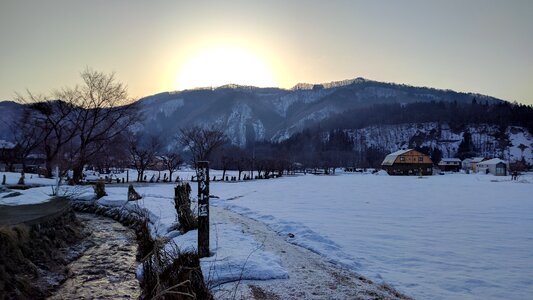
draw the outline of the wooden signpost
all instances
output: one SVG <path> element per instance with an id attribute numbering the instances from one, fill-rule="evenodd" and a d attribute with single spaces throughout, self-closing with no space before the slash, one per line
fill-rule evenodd
<path id="1" fill-rule="evenodd" d="M 199 257 L 207 257 L 210 255 L 209 246 L 209 163 L 206 161 L 199 161 L 197 165 L 198 171 L 197 170 L 198 188 L 198 253 Z"/>

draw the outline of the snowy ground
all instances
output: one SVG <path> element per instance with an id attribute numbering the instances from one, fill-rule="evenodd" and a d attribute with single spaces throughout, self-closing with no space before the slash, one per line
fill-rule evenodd
<path id="1" fill-rule="evenodd" d="M 262 223 L 229 211 L 221 207 L 212 206 L 210 240 L 212 256 L 200 260 L 205 279 L 218 299 L 250 299 L 258 294 L 264 293 L 271 299 L 346 299 L 350 298 L 373 299 L 378 296 L 382 299 L 399 299 L 394 291 L 371 282 L 352 271 L 342 269 L 329 262 L 328 259 L 303 248 L 288 243 L 285 236 L 280 236 Z M 182 251 L 196 250 L 197 240 L 197 231 L 191 231 L 183 235 L 171 230 L 176 221 L 173 199 L 173 185 L 169 184 L 140 185 L 136 189 L 144 198 L 135 204 L 129 203 L 123 208 L 126 210 L 141 207 L 149 211 L 154 235 L 170 238 Z M 107 190 L 108 195 L 97 201 L 101 205 L 121 207 L 125 204 L 126 188 L 109 186 Z M 212 183 L 211 188 L 220 191 L 247 183 Z M 211 200 L 216 204 L 224 200 Z M 92 196 L 89 192 L 87 196 Z"/>
<path id="2" fill-rule="evenodd" d="M 518 182 L 511 182 L 509 177 L 496 177 L 489 175 L 470 175 L 458 174 L 420 178 L 346 174 L 338 176 L 301 176 L 239 184 L 214 185 L 210 190 L 222 199 L 213 203 L 263 222 L 282 235 L 295 234 L 289 241 L 319 253 L 335 262 L 376 280 L 384 280 L 408 295 L 421 299 L 525 299 L 533 295 L 533 197 L 533 176 L 522 176 Z"/>
<path id="3" fill-rule="evenodd" d="M 405 299 L 404 297 L 386 285 L 375 284 L 363 276 L 329 262 L 322 256 L 302 247 L 287 242 L 286 237 L 279 235 L 263 223 L 220 207 L 211 206 L 212 219 L 217 223 L 222 224 L 226 223 L 235 224 L 241 228 L 242 235 L 253 237 L 257 241 L 261 241 L 262 249 L 279 257 L 282 266 L 287 272 L 288 278 L 265 280 L 249 280 L 237 281 L 213 287 L 212 290 L 216 299 L 284 299 L 289 300 L 312 299 L 322 300 L 329 299 Z M 246 270 L 250 266 L 246 264 L 240 267 Z M 222 234 L 219 239 L 225 239 Z"/>
<path id="4" fill-rule="evenodd" d="M 526 299 L 533 294 L 533 197 L 533 174 L 523 175 L 514 183 L 507 177 L 457 174 L 419 178 L 352 174 L 340 174 L 336 176 L 322 176 L 306 175 L 248 182 L 212 182 L 210 192 L 221 198 L 210 200 L 213 207 L 211 241 L 214 257 L 201 260 L 207 279 L 216 284 L 241 278 L 253 280 L 244 282 L 249 286 L 278 287 L 283 284 L 263 285 L 253 279 L 279 278 L 274 281 L 283 282 L 288 276 L 295 278 L 286 259 L 281 253 L 247 230 L 248 225 L 231 218 L 217 218 L 217 212 L 225 208 L 265 224 L 284 240 L 311 250 L 335 264 L 365 275 L 378 282 L 384 281 L 410 296 L 420 299 Z M 173 204 L 173 184 L 144 184 L 136 189 L 145 197 L 137 203 L 151 212 L 154 234 L 168 236 L 184 249 L 196 245 L 196 231 L 183 235 L 168 229 L 176 222 Z M 109 195 L 100 200 L 100 204 L 122 206 L 126 199 L 126 185 L 108 185 L 107 191 Z M 180 172 L 180 177 L 187 178 L 191 171 Z M 88 186 L 85 196 L 90 197 L 92 192 Z"/>
<path id="5" fill-rule="evenodd" d="M 384 281 L 415 298 L 448 299 L 524 299 L 533 293 L 533 230 L 533 201 L 530 196 L 533 192 L 533 175 L 523 175 L 518 182 L 511 182 L 509 177 L 458 174 L 426 177 L 399 177 L 353 174 L 343 174 L 338 176 L 298 176 L 250 182 L 228 183 L 214 182 L 211 186 L 211 193 L 221 198 L 211 200 L 212 205 L 226 208 L 264 223 L 288 241 L 318 253 L 338 265 L 363 274 L 379 282 Z M 211 236 L 218 236 L 217 256 L 220 264 L 217 269 L 230 272 L 218 277 L 221 282 L 235 278 L 249 253 L 253 252 L 248 275 L 251 280 L 260 273 L 265 277 L 283 278 L 287 273 L 277 256 L 261 247 L 261 242 L 244 236 L 237 225 L 219 224 Z M 140 204 L 149 209 L 161 223 L 157 226 L 159 233 L 172 236 L 178 233 L 165 233 L 166 228 L 175 220 L 171 212 L 172 190 L 169 185 L 139 187 L 140 193 L 148 197 Z M 174 238 L 182 246 L 195 244 L 196 232 Z M 225 261 L 235 262 L 233 270 L 221 264 Z M 204 269 L 214 269 L 207 261 L 203 260 Z M 168 199 L 164 205 L 158 199 Z M 115 188 L 108 188 L 111 196 Z M 222 245 L 221 240 L 232 241 Z"/>
<path id="6" fill-rule="evenodd" d="M 250 236 L 243 234 L 241 227 L 230 222 L 219 221 L 214 214 L 211 214 L 210 241 L 212 256 L 201 259 L 201 265 L 206 280 L 213 286 L 242 279 L 257 280 L 288 278 L 287 271 L 281 266 L 279 257 L 269 252 L 264 250 L 264 245 Z M 143 208 L 150 212 L 151 229 L 154 236 L 160 236 L 169 238 L 183 251 L 196 251 L 197 239 L 197 230 L 191 231 L 183 235 L 172 229 L 176 222 L 176 212 L 173 199 L 174 193 L 173 184 L 154 184 L 135 187 L 143 197 L 140 201 L 127 203 L 126 207 L 127 190 L 125 186 L 115 187 L 109 186 L 106 190 L 108 195 L 97 201 L 101 205 L 123 207 L 126 211 L 130 209 Z M 92 197 L 89 191 L 85 196 Z"/>
<path id="7" fill-rule="evenodd" d="M 41 178 L 35 174 L 25 174 L 25 183 L 30 186 L 35 186 L 37 187 L 25 190 L 8 190 L 4 189 L 4 186 L 0 186 L 0 205 L 11 205 L 34 204 L 40 203 L 49 200 L 52 192 L 51 186 L 55 183 L 54 179 Z M 6 178 L 6 185 L 16 185 L 21 177 L 20 173 L 4 172 L 0 172 L 0 180 L 5 174 Z"/>

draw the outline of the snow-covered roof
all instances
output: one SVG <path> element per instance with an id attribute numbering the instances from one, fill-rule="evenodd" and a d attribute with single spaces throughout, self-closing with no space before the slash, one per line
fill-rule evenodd
<path id="1" fill-rule="evenodd" d="M 390 166 L 394 164 L 394 162 L 399 155 L 402 155 L 408 152 L 414 150 L 412 149 L 406 149 L 404 150 L 399 150 L 389 154 L 386 156 L 382 163 L 382 165 L 385 165 Z"/>
<path id="2" fill-rule="evenodd" d="M 16 144 L 13 143 L 8 141 L 2 140 L 0 140 L 0 149 L 11 149 L 15 148 Z"/>
<path id="3" fill-rule="evenodd" d="M 471 162 L 473 163 L 477 163 L 481 162 L 486 158 L 482 157 L 473 157 L 472 159 L 471 157 Z"/>
<path id="4" fill-rule="evenodd" d="M 495 165 L 499 163 L 502 163 L 507 164 L 507 162 L 501 159 L 497 158 L 492 158 L 494 159 L 487 160 L 479 163 L 478 166 L 481 165 Z"/>
<path id="5" fill-rule="evenodd" d="M 460 162 L 462 161 L 458 158 L 443 158 L 442 157 L 441 162 Z"/>
<path id="6" fill-rule="evenodd" d="M 45 159 L 46 157 L 46 155 L 41 153 L 31 153 L 33 154 L 29 154 L 27 158 L 34 159 Z"/>

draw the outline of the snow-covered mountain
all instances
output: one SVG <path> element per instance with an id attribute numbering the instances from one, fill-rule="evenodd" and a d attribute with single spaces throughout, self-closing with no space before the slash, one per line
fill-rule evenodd
<path id="1" fill-rule="evenodd" d="M 174 145 L 180 128 L 195 125 L 206 125 L 215 124 L 224 130 L 232 143 L 243 146 L 252 141 L 259 140 L 281 141 L 310 126 L 317 126 L 323 121 L 345 112 L 377 104 L 391 103 L 406 104 L 417 102 L 446 102 L 469 103 L 475 98 L 479 103 L 498 103 L 504 101 L 493 97 L 476 94 L 379 82 L 360 78 L 321 84 L 299 84 L 291 89 L 269 88 L 260 88 L 249 86 L 227 85 L 216 88 L 207 88 L 161 93 L 143 98 L 138 101 L 141 113 L 142 121 L 135 125 L 135 130 L 147 134 L 161 137 L 165 145 L 170 148 Z M 438 146 L 446 156 L 453 154 L 462 139 L 462 132 L 453 132 L 441 124 L 429 123 L 425 124 L 382 125 L 350 130 L 356 145 L 375 145 L 385 149 L 394 150 L 400 148 L 404 143 L 418 139 L 422 145 Z M 13 102 L 0 102 L 0 113 L 3 123 L 10 123 L 16 114 L 20 105 Z M 480 131 L 480 139 L 490 136 L 495 127 L 488 124 L 476 127 L 472 133 L 473 137 Z M 532 149 L 529 133 L 525 129 L 508 128 L 508 134 L 518 130 L 524 132 L 520 140 L 528 149 Z M 492 155 L 504 152 L 506 148 L 499 144 L 492 146 L 486 143 L 486 152 Z M 8 126 L 0 124 L 0 139 L 9 139 Z M 511 150 L 513 156 L 521 155 L 522 151 Z M 509 135 L 510 142 L 516 139 Z"/>
<path id="2" fill-rule="evenodd" d="M 269 140 L 278 141 L 283 140 L 309 126 L 316 125 L 321 121 L 348 110 L 381 103 L 404 103 L 438 101 L 469 103 L 474 97 L 483 102 L 494 103 L 502 100 L 487 96 L 421 87 L 416 87 L 372 81 L 361 78 L 322 84 L 299 84 L 290 90 L 274 88 L 261 88 L 246 86 L 228 85 L 213 89 L 199 89 L 176 92 L 166 92 L 140 99 L 139 102 L 144 118 L 138 129 L 157 135 L 166 136 L 168 145 L 181 127 L 195 125 L 216 124 L 224 129 L 233 143 L 242 146 L 253 140 Z"/>

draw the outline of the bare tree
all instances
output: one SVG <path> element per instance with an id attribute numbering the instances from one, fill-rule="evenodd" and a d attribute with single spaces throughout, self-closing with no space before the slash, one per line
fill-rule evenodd
<path id="1" fill-rule="evenodd" d="M 108 141 L 102 142 L 102 146 L 100 151 L 92 158 L 90 164 L 94 167 L 101 173 L 112 168 L 112 167 L 116 168 L 123 169 L 129 166 L 130 162 L 129 155 L 130 153 L 129 148 L 129 144 L 128 135 L 132 134 L 129 132 L 125 132 Z"/>
<path id="2" fill-rule="evenodd" d="M 74 127 L 70 124 L 69 119 L 73 110 L 72 104 L 61 100 L 53 100 L 58 98 L 32 94 L 29 90 L 26 96 L 17 93 L 16 101 L 25 104 L 31 111 L 31 116 L 28 120 L 27 126 L 29 131 L 39 132 L 41 141 L 39 145 L 40 150 L 45 154 L 45 159 L 46 177 L 52 177 L 53 164 L 64 146 L 68 143 L 75 137 L 76 131 Z"/>
<path id="3" fill-rule="evenodd" d="M 86 68 L 81 74 L 83 85 L 68 89 L 64 89 L 56 93 L 59 99 L 63 99 L 74 106 L 73 112 L 70 116 L 70 121 L 75 128 L 78 142 L 76 151 L 77 158 L 73 167 L 74 172 L 73 177 L 74 182 L 81 180 L 84 166 L 96 155 L 100 152 L 107 142 L 122 133 L 137 120 L 136 106 L 132 104 L 132 100 L 128 97 L 127 88 L 124 84 L 116 80 L 114 74 L 106 74 Z"/>
<path id="4" fill-rule="evenodd" d="M 215 163 L 215 167 L 218 168 L 222 169 L 223 173 L 222 174 L 222 180 L 225 180 L 226 173 L 227 171 L 231 166 L 232 162 L 232 158 L 230 150 L 230 147 L 221 147 L 215 151 L 214 157 Z"/>
<path id="5" fill-rule="evenodd" d="M 238 179 L 240 182 L 241 178 L 242 172 L 245 171 L 246 167 L 250 166 L 250 160 L 248 156 L 248 155 L 249 154 L 239 147 L 234 145 L 229 147 L 228 146 L 227 152 L 228 150 L 228 156 L 230 157 L 231 163 L 232 168 L 233 168 L 238 171 Z"/>
<path id="6" fill-rule="evenodd" d="M 21 116 L 17 119 L 11 124 L 11 131 L 13 134 L 14 140 L 18 147 L 17 155 L 21 162 L 23 170 L 27 169 L 26 168 L 26 164 L 27 158 L 32 152 L 36 150 L 43 140 L 43 134 L 41 126 L 35 126 L 35 115 L 34 111 L 30 109 L 26 106 L 23 110 Z"/>
<path id="7" fill-rule="evenodd" d="M 173 172 L 179 169 L 179 167 L 183 162 L 183 160 L 180 155 L 176 153 L 171 152 L 166 154 L 160 157 L 162 158 L 164 164 L 169 172 L 169 181 L 172 182 L 172 178 Z"/>
<path id="8" fill-rule="evenodd" d="M 144 172 L 150 167 L 153 162 L 158 150 L 160 146 L 160 141 L 155 137 L 151 137 L 147 142 L 143 142 L 144 140 L 138 137 L 134 137 L 130 139 L 130 146 L 129 148 L 132 162 L 137 170 L 137 182 L 140 182 L 144 180 Z"/>
<path id="9" fill-rule="evenodd" d="M 226 137 L 222 130 L 219 129 L 214 126 L 208 128 L 197 126 L 186 128 L 182 128 L 178 137 L 178 141 L 192 153 L 192 161 L 194 165 L 199 161 L 209 160 L 214 151 L 225 143 Z"/>
<path id="10" fill-rule="evenodd" d="M 125 85 L 116 81 L 114 74 L 105 74 L 88 68 L 81 73 L 83 85 L 54 91 L 51 95 L 46 97 L 33 95 L 29 90 L 26 96 L 17 95 L 17 101 L 28 104 L 34 114 L 32 126 L 40 130 L 41 134 L 43 151 L 46 156 L 46 177 L 52 177 L 52 165 L 67 144 L 69 153 L 63 153 L 73 161 L 71 167 L 74 172 L 74 182 L 80 182 L 84 166 L 102 150 L 108 142 L 128 128 L 137 118 L 136 109 L 127 95 L 127 89 Z M 62 163 L 65 157 L 61 157 Z"/>

